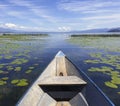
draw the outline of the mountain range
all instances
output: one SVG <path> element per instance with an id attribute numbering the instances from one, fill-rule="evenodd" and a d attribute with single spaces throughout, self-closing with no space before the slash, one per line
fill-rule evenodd
<path id="1" fill-rule="evenodd" d="M 120 32 L 120 27 L 116 27 L 118 28 L 103 28 L 93 29 L 85 30 L 81 30 L 77 31 L 79 30 L 75 31 L 71 31 L 69 32 L 76 33 L 105 33 L 109 32 L 107 33 L 112 32 Z M 21 31 L 7 28 L 4 28 L 0 27 L 0 33 L 12 33 L 23 32 Z M 26 32 L 28 32 L 27 30 Z"/>

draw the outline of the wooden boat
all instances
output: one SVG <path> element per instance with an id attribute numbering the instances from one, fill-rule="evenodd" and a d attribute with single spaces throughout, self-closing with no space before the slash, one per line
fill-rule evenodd
<path id="1" fill-rule="evenodd" d="M 29 89 L 26 93 L 20 100 L 17 104 L 17 106 L 111 106 L 115 106 L 103 95 L 102 94 L 102 99 L 103 105 L 100 103 L 97 105 L 91 105 L 89 98 L 88 101 L 86 100 L 85 95 L 87 88 L 87 82 L 83 80 L 78 70 L 73 64 L 63 53 L 64 52 L 59 51 L 55 57 L 48 66 L 38 78 Z M 94 97 L 94 92 L 93 94 Z M 91 97 L 92 99 L 92 94 Z M 93 92 L 95 91 L 91 91 Z"/>

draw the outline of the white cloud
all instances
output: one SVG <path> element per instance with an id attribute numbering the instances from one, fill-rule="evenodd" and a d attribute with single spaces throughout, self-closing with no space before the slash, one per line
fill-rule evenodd
<path id="1" fill-rule="evenodd" d="M 62 1 L 58 3 L 58 8 L 62 10 L 65 10 L 71 12 L 79 12 L 83 13 L 87 12 L 91 12 L 95 11 L 97 14 L 97 11 L 100 11 L 102 9 L 104 11 L 107 9 L 108 12 L 110 10 L 111 12 L 111 8 L 114 7 L 119 7 L 120 5 L 120 1 L 114 1 L 116 2 L 110 1 L 106 1 L 100 0 L 102 1 L 96 0 L 83 1 L 81 0 L 82 1 L 75 0 L 69 1 L 67 2 L 63 0 Z M 106 8 L 110 8 L 108 9 Z"/>
<path id="2" fill-rule="evenodd" d="M 26 13 L 28 12 L 41 18 L 45 19 L 50 22 L 56 22 L 57 20 L 54 16 L 50 15 L 50 13 L 48 9 L 44 6 L 34 4 L 34 2 L 21 0 L 10 0 L 9 2 L 14 5 L 19 6 L 25 7 L 26 9 L 27 10 L 23 12 Z"/>
<path id="3" fill-rule="evenodd" d="M 70 31 L 72 29 L 69 27 L 64 26 L 62 27 L 58 27 L 58 30 L 61 31 Z"/>
<path id="4" fill-rule="evenodd" d="M 120 19 L 120 14 L 113 14 L 111 15 L 105 15 L 95 16 L 91 16 L 82 18 L 82 20 L 109 20 L 114 19 L 112 20 Z"/>
<path id="5" fill-rule="evenodd" d="M 6 22 L 5 27 L 10 28 L 17 28 L 17 25 L 16 25 L 12 23 L 7 23 Z"/>
<path id="6" fill-rule="evenodd" d="M 55 31 L 55 29 L 53 28 L 41 27 L 29 26 L 25 26 L 12 23 L 0 23 L 0 27 L 3 28 L 7 28 L 15 30 L 17 30 L 21 31 L 19 30 L 24 31 Z"/>

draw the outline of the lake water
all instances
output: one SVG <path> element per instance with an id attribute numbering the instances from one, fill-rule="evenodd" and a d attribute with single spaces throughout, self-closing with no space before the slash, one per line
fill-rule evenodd
<path id="1" fill-rule="evenodd" d="M 5 37 L 0 37 L 0 106 L 11 106 L 15 105 L 20 98 L 36 79 L 54 57 L 59 50 L 62 50 L 68 57 L 70 59 L 95 82 L 102 90 L 116 105 L 116 106 L 120 106 L 120 52 L 120 38 L 116 37 L 105 37 L 92 38 L 94 37 L 86 38 L 81 37 L 73 38 L 69 37 L 68 34 L 59 33 L 57 34 L 49 34 L 51 35 L 45 37 L 35 36 L 27 36 L 29 37 L 24 36 L 16 37 L 12 36 L 11 38 L 7 36 Z"/>

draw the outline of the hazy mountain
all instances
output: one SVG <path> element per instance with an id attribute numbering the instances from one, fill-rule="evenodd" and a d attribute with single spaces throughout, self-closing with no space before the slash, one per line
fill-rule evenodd
<path id="1" fill-rule="evenodd" d="M 5 33 L 9 32 L 7 33 L 11 32 L 15 32 L 16 31 L 8 28 L 4 28 L 0 27 L 0 33 Z"/>
<path id="2" fill-rule="evenodd" d="M 108 31 L 110 29 L 106 28 L 101 28 L 99 29 L 92 29 L 86 30 L 76 31 L 72 31 L 70 32 L 83 33 L 104 33 Z"/>
<path id="3" fill-rule="evenodd" d="M 68 32 L 70 33 L 101 33 L 114 32 L 120 32 L 120 27 L 116 28 L 110 28 L 112 29 L 108 28 L 101 28 L 95 29 L 83 30 L 78 30 Z M 21 32 L 26 33 L 33 33 L 28 31 L 23 31 L 19 30 L 21 31 L 7 28 L 4 28 L 0 27 L 0 33 L 13 33 L 11 32 L 16 33 L 20 33 L 18 32 L 23 33 Z M 33 32 L 34 33 L 40 33 L 40 32 Z M 47 33 L 51 33 L 52 32 L 46 32 Z M 54 32 L 52 33 L 57 33 L 58 32 Z M 45 32 L 41 32 L 42 33 L 46 33 Z M 62 33 L 62 32 L 61 31 L 61 33 Z"/>
<path id="4" fill-rule="evenodd" d="M 110 32 L 120 32 L 120 27 L 118 28 L 113 28 L 107 31 Z"/>

